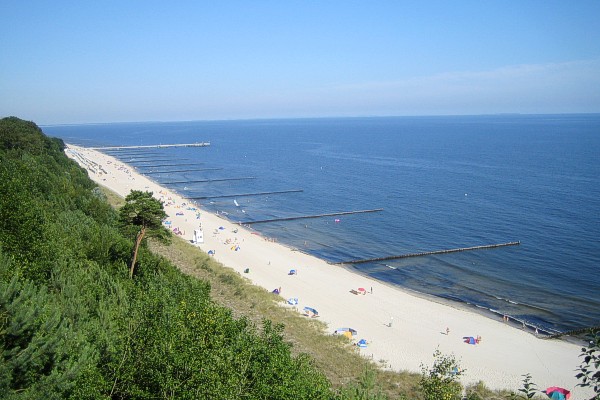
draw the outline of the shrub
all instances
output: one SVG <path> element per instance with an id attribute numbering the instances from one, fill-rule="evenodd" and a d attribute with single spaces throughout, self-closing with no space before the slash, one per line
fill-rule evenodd
<path id="1" fill-rule="evenodd" d="M 459 368 L 457 361 L 453 355 L 443 355 L 438 349 L 433 354 L 434 358 L 434 362 L 431 368 L 422 365 L 422 376 L 419 384 L 426 400 L 447 400 L 460 399 L 462 388 L 457 378 L 465 372 Z"/>

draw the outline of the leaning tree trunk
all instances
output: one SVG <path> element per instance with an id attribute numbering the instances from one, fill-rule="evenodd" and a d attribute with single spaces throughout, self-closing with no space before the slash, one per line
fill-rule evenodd
<path id="1" fill-rule="evenodd" d="M 139 247 L 142 241 L 146 231 L 146 227 L 142 227 L 142 228 L 138 233 L 136 239 L 136 241 L 133 255 L 133 259 L 130 268 L 130 278 L 133 278 L 134 271 L 135 265 L 137 258 Z"/>

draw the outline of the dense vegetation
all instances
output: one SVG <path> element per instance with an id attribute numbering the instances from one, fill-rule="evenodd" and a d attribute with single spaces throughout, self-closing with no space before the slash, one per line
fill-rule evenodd
<path id="1" fill-rule="evenodd" d="M 166 261 L 150 253 L 143 245 L 140 249 L 134 279 L 128 276 L 135 237 L 128 236 L 119 227 L 118 215 L 107 203 L 85 172 L 63 154 L 63 142 L 45 136 L 35 124 L 12 117 L 0 120 L 0 349 L 0 393 L 6 398 L 178 398 L 251 399 L 255 398 L 306 399 L 334 398 L 334 394 L 328 381 L 304 355 L 293 356 L 281 333 L 282 328 L 267 321 L 258 328 L 244 318 L 234 319 L 229 310 L 211 301 L 209 284 L 184 275 Z"/>

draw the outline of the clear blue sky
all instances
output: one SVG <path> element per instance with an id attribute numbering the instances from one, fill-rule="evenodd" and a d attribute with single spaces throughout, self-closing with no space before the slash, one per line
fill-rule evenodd
<path id="1" fill-rule="evenodd" d="M 183 1 L 84 0 L 58 1 L 0 0 L 0 116 L 14 115 L 43 124 L 69 123 L 345 116 L 479 114 L 486 113 L 557 113 L 600 112 L 600 1 L 480 1 L 286 1 Z"/>

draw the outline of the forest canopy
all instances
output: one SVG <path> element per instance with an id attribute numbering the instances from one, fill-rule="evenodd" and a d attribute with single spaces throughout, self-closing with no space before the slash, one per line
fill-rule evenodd
<path id="1" fill-rule="evenodd" d="M 167 261 L 153 254 L 142 244 L 139 250 L 134 278 L 128 278 L 134 238 L 124 232 L 118 213 L 109 206 L 101 192 L 82 169 L 63 154 L 64 144 L 61 140 L 46 137 L 34 123 L 11 117 L 0 120 L 0 319 L 0 344 L 2 352 L 0 367 L 0 391 L 7 398 L 168 398 L 189 399 L 327 399 L 336 397 L 329 382 L 306 355 L 292 356 L 291 345 L 283 340 L 282 327 L 266 321 L 258 328 L 244 318 L 233 318 L 231 311 L 211 301 L 209 284 L 183 274 Z"/>

